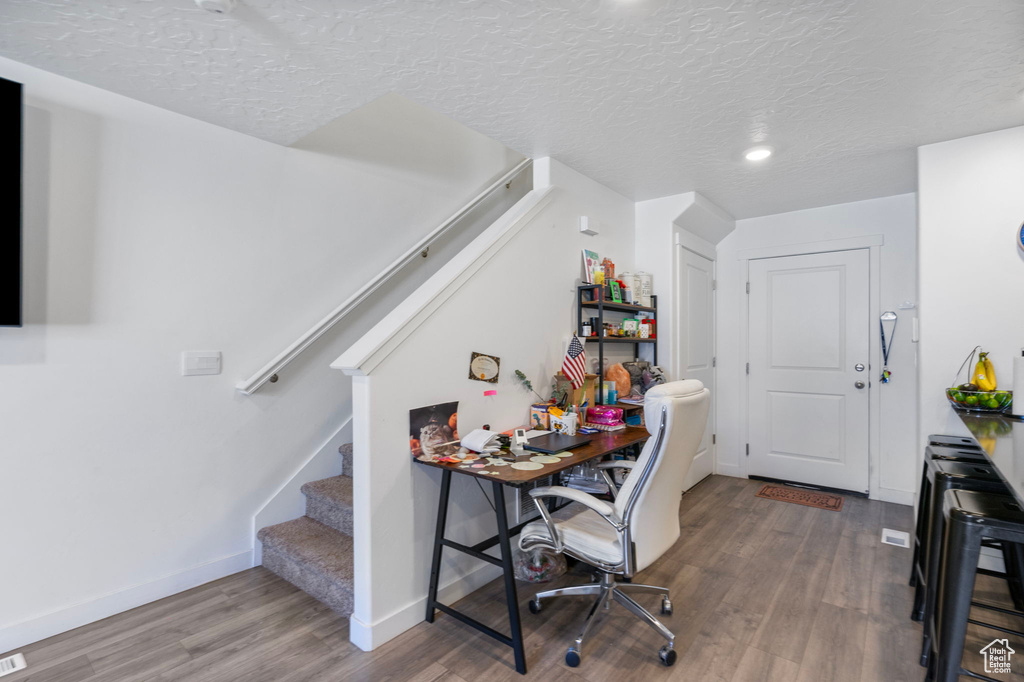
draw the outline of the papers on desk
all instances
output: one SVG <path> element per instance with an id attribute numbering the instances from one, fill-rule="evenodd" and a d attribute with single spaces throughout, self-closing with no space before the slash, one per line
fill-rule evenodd
<path id="1" fill-rule="evenodd" d="M 461 445 L 462 447 L 475 452 L 487 454 L 497 452 L 501 447 L 498 438 L 498 433 L 482 429 L 476 429 L 461 439 Z"/>

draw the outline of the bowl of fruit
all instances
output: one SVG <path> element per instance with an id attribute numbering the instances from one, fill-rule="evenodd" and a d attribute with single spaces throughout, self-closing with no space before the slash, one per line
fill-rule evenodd
<path id="1" fill-rule="evenodd" d="M 959 376 L 974 358 L 976 352 L 978 358 L 974 371 L 969 382 L 946 389 L 946 396 L 952 406 L 958 410 L 974 412 L 1002 413 L 1012 406 L 1012 391 L 998 390 L 994 366 L 987 353 L 978 346 L 973 349 L 961 366 L 954 383 L 959 380 Z"/>
<path id="2" fill-rule="evenodd" d="M 1006 411 L 1012 405 L 1012 391 L 983 391 L 973 384 L 963 384 L 959 386 L 946 389 L 946 395 L 952 406 L 958 410 L 978 412 L 999 413 Z"/>

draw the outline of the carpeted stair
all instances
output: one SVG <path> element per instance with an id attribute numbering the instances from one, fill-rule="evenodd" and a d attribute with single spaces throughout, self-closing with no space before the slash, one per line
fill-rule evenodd
<path id="1" fill-rule="evenodd" d="M 263 545 L 263 566 L 323 602 L 342 615 L 349 616 L 353 609 L 352 474 L 352 446 L 348 443 L 339 449 L 342 456 L 342 475 L 305 484 L 301 489 L 306 498 L 306 515 L 297 519 L 261 529 L 257 536 Z"/>

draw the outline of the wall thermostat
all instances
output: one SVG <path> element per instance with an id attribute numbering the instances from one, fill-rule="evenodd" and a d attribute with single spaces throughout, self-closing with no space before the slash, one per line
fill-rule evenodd
<path id="1" fill-rule="evenodd" d="M 1016 242 L 1018 247 L 1024 250 L 1024 224 L 1023 222 L 1019 228 L 1018 228 L 1016 236 Z"/>

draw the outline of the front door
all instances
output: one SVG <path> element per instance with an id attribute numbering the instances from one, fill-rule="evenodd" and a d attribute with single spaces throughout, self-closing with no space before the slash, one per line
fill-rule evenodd
<path id="1" fill-rule="evenodd" d="M 749 441 L 748 474 L 820 486 L 863 492 L 869 491 L 869 259 L 867 249 L 749 260 Z"/>
<path id="2" fill-rule="evenodd" d="M 678 262 L 676 299 L 681 307 L 677 312 L 680 321 L 679 340 L 676 349 L 678 359 L 674 365 L 679 368 L 679 379 L 699 379 L 711 392 L 711 408 L 703 437 L 694 460 L 685 479 L 683 490 L 687 490 L 714 471 L 713 433 L 715 420 L 713 405 L 715 400 L 714 379 L 714 289 L 713 261 L 707 259 L 677 245 Z"/>

